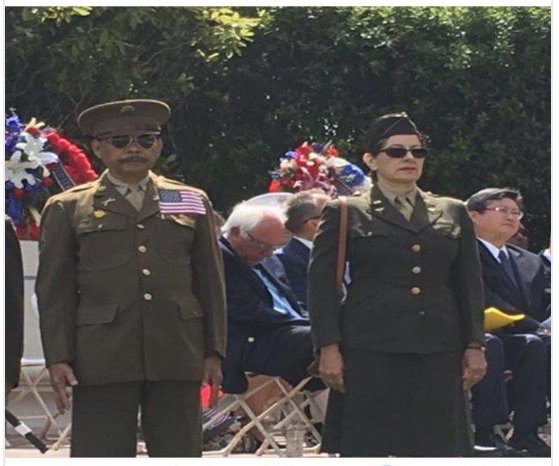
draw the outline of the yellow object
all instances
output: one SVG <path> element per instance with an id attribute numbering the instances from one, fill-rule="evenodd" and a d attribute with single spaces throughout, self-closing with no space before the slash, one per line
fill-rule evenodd
<path id="1" fill-rule="evenodd" d="M 106 212 L 102 210 L 95 210 L 93 213 L 94 217 L 99 218 L 103 218 L 106 214 Z"/>
<path id="2" fill-rule="evenodd" d="M 489 332 L 511 324 L 517 321 L 521 320 L 525 318 L 525 314 L 507 314 L 493 307 L 485 309 L 484 326 L 485 331 Z"/>

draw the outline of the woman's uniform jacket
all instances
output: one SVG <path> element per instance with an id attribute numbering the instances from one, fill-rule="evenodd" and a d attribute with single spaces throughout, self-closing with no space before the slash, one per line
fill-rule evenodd
<path id="1" fill-rule="evenodd" d="M 476 342 L 483 343 L 483 296 L 477 243 L 472 224 L 463 203 L 455 199 L 436 196 L 419 190 L 413 214 L 409 223 L 382 194 L 375 185 L 369 193 L 348 198 L 348 245 L 347 256 L 351 280 L 345 303 L 341 306 L 335 282 L 339 218 L 339 201 L 330 201 L 325 208 L 312 251 L 309 273 L 309 307 L 314 343 L 317 348 L 338 342 L 345 348 L 396 353 L 432 353 L 461 350 L 469 343 Z"/>

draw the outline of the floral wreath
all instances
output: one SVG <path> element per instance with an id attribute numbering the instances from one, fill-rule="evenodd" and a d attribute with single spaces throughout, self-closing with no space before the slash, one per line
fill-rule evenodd
<path id="1" fill-rule="evenodd" d="M 97 175 L 93 169 L 86 154 L 76 145 L 60 135 L 58 131 L 33 118 L 27 125 L 22 124 L 17 114 L 13 110 L 11 115 L 5 118 L 5 211 L 15 225 L 17 235 L 21 239 L 34 240 L 38 239 L 38 228 L 40 221 L 40 210 L 49 196 L 77 185 L 96 179 Z"/>
<path id="2" fill-rule="evenodd" d="M 293 150 L 289 150 L 279 160 L 279 167 L 271 172 L 272 180 L 268 188 L 268 192 L 297 192 L 317 188 L 321 189 L 329 195 L 333 197 L 350 194 L 360 190 L 368 189 L 370 181 L 359 167 L 340 157 L 339 150 L 330 142 L 326 144 L 306 142 Z"/>

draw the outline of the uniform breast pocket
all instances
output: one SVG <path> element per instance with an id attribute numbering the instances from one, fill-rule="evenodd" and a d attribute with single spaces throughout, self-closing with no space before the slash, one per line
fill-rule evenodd
<path id="1" fill-rule="evenodd" d="M 79 223 L 76 230 L 79 244 L 79 269 L 86 271 L 99 271 L 112 269 L 123 265 L 129 261 L 132 255 L 132 239 L 126 224 L 126 219 L 122 217 L 112 216 L 107 216 L 100 219 L 88 219 Z"/>
<path id="2" fill-rule="evenodd" d="M 437 235 L 452 239 L 457 239 L 461 237 L 461 229 L 460 225 L 449 221 L 443 222 L 437 222 L 432 225 L 433 230 Z"/>
<path id="3" fill-rule="evenodd" d="M 393 230 L 387 225 L 383 222 L 373 222 L 369 224 L 362 224 L 353 226 L 349 232 L 349 237 L 354 240 L 377 239 L 388 238 L 393 235 Z"/>
<path id="4" fill-rule="evenodd" d="M 190 251 L 194 238 L 196 223 L 195 217 L 182 214 L 167 216 L 159 221 L 157 225 L 158 230 L 157 249 L 162 258 L 170 262 L 176 262 L 187 265 L 190 261 Z"/>

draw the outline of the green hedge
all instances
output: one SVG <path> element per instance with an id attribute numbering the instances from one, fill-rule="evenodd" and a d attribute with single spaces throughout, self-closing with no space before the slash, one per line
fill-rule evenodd
<path id="1" fill-rule="evenodd" d="M 524 194 L 527 213 L 525 220 L 536 250 L 548 243 L 550 230 L 550 105 L 551 12 L 549 8 L 436 8 L 354 7 L 302 8 L 110 8 L 98 7 L 90 9 L 62 8 L 6 8 L 6 102 L 26 117 L 37 116 L 53 124 L 59 124 L 73 137 L 79 139 L 74 117 L 88 105 L 122 97 L 145 96 L 167 100 L 174 112 L 168 129 L 165 164 L 160 168 L 208 191 L 217 208 L 225 212 L 237 201 L 265 191 L 269 178 L 268 174 L 284 151 L 306 140 L 333 141 L 349 159 L 360 161 L 362 136 L 372 118 L 388 111 L 406 110 L 432 138 L 432 147 L 421 186 L 434 192 L 464 198 L 485 186 L 517 186 Z"/>

